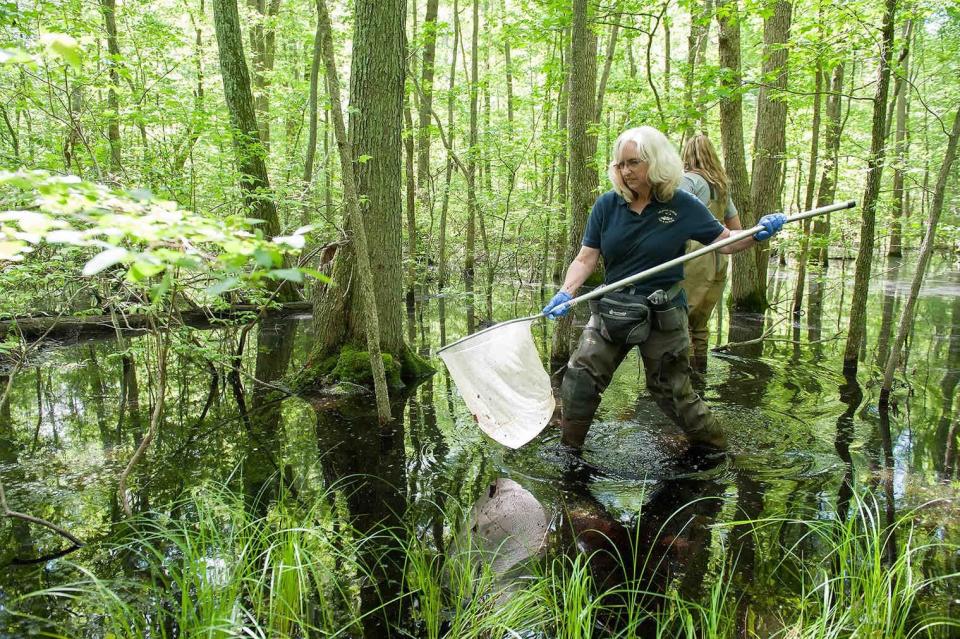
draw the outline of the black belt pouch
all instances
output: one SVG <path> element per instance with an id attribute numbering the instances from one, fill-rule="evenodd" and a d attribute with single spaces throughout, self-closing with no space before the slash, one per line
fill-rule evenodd
<path id="1" fill-rule="evenodd" d="M 610 342 L 631 345 L 642 344 L 650 334 L 650 313 L 649 302 L 645 296 L 623 293 L 611 293 L 602 297 L 598 303 L 598 312 L 600 319 L 600 331 L 602 336 Z"/>

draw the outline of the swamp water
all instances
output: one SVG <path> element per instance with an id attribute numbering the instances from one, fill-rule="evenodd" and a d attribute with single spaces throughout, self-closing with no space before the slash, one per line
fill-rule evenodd
<path id="1" fill-rule="evenodd" d="M 636 637 L 654 633 L 637 611 L 675 609 L 673 630 L 681 637 L 688 612 L 705 635 L 785 636 L 813 590 L 873 550 L 884 574 L 912 559 L 904 573 L 931 579 L 919 592 L 924 614 L 960 619 L 960 509 L 957 459 L 960 365 L 960 278 L 953 263 L 935 264 L 924 285 L 891 413 L 879 413 L 878 343 L 894 332 L 913 266 L 892 261 L 877 267 L 868 312 L 868 341 L 857 378 L 840 374 L 847 305 L 840 282 L 852 280 L 852 266 L 833 262 L 823 280 L 809 279 L 810 302 L 797 323 L 785 318 L 794 274 L 781 268 L 773 272 L 772 297 L 780 302 L 765 318 L 714 316 L 711 344 L 768 339 L 712 354 L 700 389 L 730 435 L 731 455 L 708 458 L 683 455 L 679 432 L 646 394 L 637 358 L 628 356 L 606 393 L 580 461 L 561 449 L 558 430 L 552 426 L 521 450 L 507 450 L 482 437 L 438 359 L 438 373 L 394 402 L 395 423 L 381 429 L 371 397 L 347 402 L 329 397 L 281 399 L 271 386 L 301 368 L 310 347 L 306 317 L 264 325 L 244 353 L 244 416 L 239 416 L 236 388 L 226 374 L 239 329 L 201 332 L 195 345 L 171 354 L 164 419 L 157 438 L 130 478 L 133 523 L 125 518 L 116 495 L 117 479 L 146 430 L 156 378 L 143 338 L 133 339 L 125 355 L 113 340 L 44 347 L 15 378 L 8 404 L 0 408 L 0 473 L 10 508 L 52 521 L 88 543 L 59 558 L 68 541 L 42 527 L 9 518 L 0 520 L 0 637 L 60 630 L 66 636 L 105 636 L 127 626 L 126 636 L 237 636 L 263 615 L 273 620 L 265 636 L 469 636 L 463 619 L 502 617 L 485 636 L 612 636 L 629 626 Z M 421 299 L 408 338 L 424 354 L 467 333 L 463 296 Z M 508 635 L 510 601 L 521 601 L 545 581 L 552 583 L 536 597 L 553 611 L 588 610 L 597 591 L 612 592 L 607 607 L 578 620 L 546 618 Z M 530 314 L 543 305 L 538 291 L 521 288 L 513 299 L 495 299 L 495 320 Z M 873 529 L 880 543 L 847 547 L 836 529 Z M 549 348 L 550 326 L 533 325 L 541 354 Z M 139 407 L 119 400 L 133 380 L 139 386 Z M 465 548 L 481 550 L 457 569 L 450 558 Z M 818 592 L 817 597 L 845 606 L 844 593 Z M 549 580 L 560 556 L 565 575 Z M 953 636 L 951 628 L 937 626 L 931 636 Z M 213 617 L 221 620 L 215 631 L 203 625 Z M 930 551 L 903 550 L 933 543 Z"/>

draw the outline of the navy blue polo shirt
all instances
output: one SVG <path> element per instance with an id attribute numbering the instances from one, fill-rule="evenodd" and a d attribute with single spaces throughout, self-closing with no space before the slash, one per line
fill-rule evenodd
<path id="1" fill-rule="evenodd" d="M 612 190 L 600 196 L 596 201 L 587 222 L 582 245 L 600 250 L 605 266 L 605 284 L 612 283 L 685 254 L 686 241 L 692 239 L 704 244 L 711 244 L 725 229 L 695 196 L 678 189 L 670 201 L 663 203 L 654 200 L 639 214 L 632 211 L 622 196 Z M 683 263 L 636 284 L 636 292 L 646 295 L 658 289 L 666 290 L 684 278 Z"/>

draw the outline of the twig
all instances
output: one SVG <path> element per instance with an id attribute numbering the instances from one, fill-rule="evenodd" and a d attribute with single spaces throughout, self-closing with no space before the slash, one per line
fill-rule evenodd
<path id="1" fill-rule="evenodd" d="M 765 340 L 774 330 L 778 326 L 786 320 L 786 318 L 782 318 L 773 324 L 758 337 L 753 339 L 740 342 L 729 342 L 726 344 L 715 347 L 711 349 L 714 352 L 724 352 L 729 350 L 732 348 L 741 347 L 759 343 Z"/>

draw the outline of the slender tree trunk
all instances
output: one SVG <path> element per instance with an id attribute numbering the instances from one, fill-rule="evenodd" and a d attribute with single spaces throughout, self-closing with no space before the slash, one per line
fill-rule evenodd
<path id="1" fill-rule="evenodd" d="M 566 150 L 568 140 L 565 140 L 562 148 L 558 152 L 558 181 L 556 207 L 557 229 L 554 244 L 554 267 L 552 277 L 553 283 L 558 287 L 562 282 L 566 240 L 566 231 L 568 224 L 568 182 L 569 156 Z M 567 50 L 563 37 L 560 44 L 561 58 L 561 68 L 564 79 L 561 89 L 558 95 L 558 130 L 568 137 L 568 113 L 571 76 L 569 68 L 570 54 L 566 55 L 565 60 L 562 54 Z"/>
<path id="2" fill-rule="evenodd" d="M 913 314 L 916 301 L 936 242 L 936 231 L 943 207 L 947 183 L 957 151 L 957 144 L 960 137 L 960 108 L 955 115 L 952 130 L 949 136 L 946 152 L 940 168 L 931 206 L 927 226 L 921 247 L 918 263 L 909 294 L 903 308 L 896 337 L 887 359 L 880 396 L 881 409 L 888 405 L 894 375 L 898 363 L 900 350 L 913 323 Z"/>
<path id="3" fill-rule="evenodd" d="M 598 175 L 595 161 L 597 140 L 594 128 L 596 111 L 595 99 L 596 93 L 597 37 L 589 25 L 589 6 L 587 0 L 574 0 L 570 61 L 577 61 L 576 65 L 570 64 L 569 122 L 570 176 L 571 203 L 565 263 L 569 264 L 578 252 L 589 212 L 595 198 L 598 185 Z M 569 359 L 572 336 L 572 318 L 569 314 L 557 322 L 551 354 L 551 364 L 555 371 Z"/>
<path id="4" fill-rule="evenodd" d="M 420 98 L 416 146 L 417 156 L 416 182 L 417 210 L 422 214 L 429 212 L 431 221 L 433 204 L 431 189 L 430 149 L 431 141 L 431 120 L 433 108 L 433 87 L 435 72 L 435 64 L 438 8 L 439 0 L 427 0 L 426 9 L 421 38 L 423 50 L 420 84 Z"/>
<path id="5" fill-rule="evenodd" d="M 505 77 L 507 109 L 508 125 L 512 131 L 514 121 L 514 106 L 513 73 L 511 41 L 511 36 L 507 18 L 507 13 L 506 0 L 501 0 L 502 38 L 505 67 Z"/>
<path id="6" fill-rule="evenodd" d="M 816 179 L 819 145 L 819 139 L 821 115 L 821 95 L 823 83 L 823 74 L 821 60 L 818 58 L 815 70 L 815 82 L 810 155 L 803 209 L 808 210 L 812 208 Z M 803 222 L 803 231 L 800 254 L 798 258 L 796 282 L 792 306 L 793 313 L 798 314 L 801 310 L 805 284 L 809 249 L 810 231 L 810 220 L 806 218 Z"/>
<path id="7" fill-rule="evenodd" d="M 453 161 L 448 150 L 445 173 L 445 185 L 440 219 L 438 257 L 438 290 L 442 291 L 446 284 L 447 268 L 446 243 L 448 206 L 453 169 Z M 454 113 L 455 99 L 454 90 L 456 82 L 456 68 L 458 48 L 460 39 L 460 28 L 458 0 L 454 0 L 453 13 L 454 28 L 450 67 L 447 102 L 447 133 L 452 148 L 454 136 Z"/>
<path id="8" fill-rule="evenodd" d="M 318 28 L 322 34 L 322 50 L 331 105 L 331 117 L 340 158 L 346 209 L 352 236 L 351 254 L 356 265 L 356 271 L 359 281 L 357 286 L 363 317 L 364 335 L 370 359 L 374 382 L 378 416 L 381 423 L 389 422 L 391 415 L 384 366 L 382 361 L 379 319 L 380 313 L 374 296 L 380 285 L 374 280 L 375 274 L 371 263 L 364 222 L 359 200 L 358 181 L 354 173 L 354 158 L 353 139 L 363 138 L 359 129 L 353 129 L 354 136 L 348 136 L 342 111 L 340 87 L 333 45 L 332 30 L 325 0 L 317 0 Z M 373 18 L 370 3 L 360 6 L 365 0 L 359 0 L 356 21 L 357 35 L 363 36 L 372 25 L 366 23 Z M 401 0 L 386 7 L 393 10 L 393 17 L 399 24 L 399 41 L 402 45 L 404 13 Z M 330 311 L 337 305 L 321 304 L 317 318 L 331 320 Z M 397 98 L 402 97 L 402 49 L 394 73 L 401 79 L 400 87 L 393 87 L 398 91 Z M 363 67 L 368 61 L 363 58 L 369 51 L 358 54 L 355 47 L 355 66 Z M 400 315 L 399 303 L 392 309 L 395 314 Z M 340 264 L 345 251 L 341 251 L 336 259 Z M 362 48 L 362 40 L 354 38 L 358 48 Z M 391 18 L 389 10 L 383 17 Z M 327 350 L 321 342 L 322 353 Z M 388 46 L 388 42 L 380 42 L 384 47 Z M 399 139 L 395 148 L 399 152 Z M 388 162 L 387 156 L 381 161 Z M 387 5 L 386 0 L 378 0 Z M 336 295 L 325 295 L 330 298 Z"/>
<path id="9" fill-rule="evenodd" d="M 868 164 L 868 174 L 862 204 L 862 222 L 860 232 L 860 244 L 857 256 L 848 332 L 844 352 L 844 371 L 856 372 L 858 365 L 858 356 L 866 337 L 866 305 L 872 265 L 876 219 L 876 208 L 885 157 L 884 133 L 886 105 L 888 93 L 893 42 L 895 13 L 897 4 L 896 0 L 886 0 L 883 22 L 878 79 L 874 98 L 871 148 Z"/>
<path id="10" fill-rule="evenodd" d="M 467 315 L 468 332 L 473 332 L 475 325 L 475 315 L 474 292 L 477 210 L 476 176 L 477 168 L 476 160 L 478 140 L 479 42 L 479 0 L 473 0 L 472 11 L 470 98 L 469 135 L 468 139 L 469 151 L 467 167 L 467 198 L 468 218 L 466 234 L 466 254 L 464 267 L 465 287 L 468 298 Z"/>
<path id="11" fill-rule="evenodd" d="M 275 43 L 276 31 L 273 21 L 279 13 L 280 0 L 261 0 L 247 0 L 247 4 L 257 15 L 257 19 L 250 31 L 251 55 L 255 93 L 255 108 L 259 125 L 258 130 L 266 154 L 269 154 L 270 136 L 270 93 L 271 77 L 274 65 L 276 47 Z"/>
<path id="12" fill-rule="evenodd" d="M 756 216 L 751 207 L 750 180 L 746 167 L 745 144 L 743 134 L 743 124 L 740 19 L 738 13 L 738 0 L 717 0 L 717 17 L 719 29 L 718 54 L 726 97 L 720 101 L 720 130 L 726 172 L 730 181 L 731 195 L 745 229 L 756 223 Z M 748 253 L 741 253 L 734 256 L 731 272 L 731 287 L 740 290 L 752 290 L 757 289 L 759 274 L 756 260 Z"/>
<path id="13" fill-rule="evenodd" d="M 107 94 L 107 106 L 109 113 L 107 120 L 108 124 L 108 138 L 110 149 L 110 172 L 115 180 L 121 172 L 121 146 L 119 116 L 119 101 L 116 88 L 120 85 L 120 77 L 117 69 L 121 59 L 121 54 L 118 42 L 116 20 L 116 0 L 101 0 L 101 5 L 105 26 L 109 56 L 109 72 L 110 84 Z"/>
<path id="14" fill-rule="evenodd" d="M 406 203 L 407 246 L 406 305 L 408 314 L 415 312 L 415 284 L 417 268 L 417 257 L 416 194 L 414 171 L 415 154 L 414 149 L 414 137 L 416 133 L 413 128 L 413 121 L 408 102 L 404 109 L 405 134 L 403 140 L 405 163 Z"/>
<path id="15" fill-rule="evenodd" d="M 611 26 L 610 33 L 605 53 L 604 67 L 600 79 L 597 91 L 596 104 L 596 109 L 593 120 L 600 122 L 601 118 L 605 93 L 615 55 L 619 31 L 619 23 L 622 12 L 622 4 L 618 1 L 615 6 L 613 17 L 613 25 Z"/>
<path id="16" fill-rule="evenodd" d="M 272 195 L 264 157 L 264 149 L 260 140 L 249 73 L 244 55 L 236 0 L 213 0 L 213 12 L 225 98 L 230 117 L 241 186 L 247 204 L 257 219 L 263 220 L 262 229 L 267 236 L 277 236 L 281 230 L 275 203 Z"/>
<path id="17" fill-rule="evenodd" d="M 689 139 L 696 133 L 694 120 L 689 116 L 693 113 L 702 114 L 696 119 L 702 122 L 703 106 L 699 91 L 695 102 L 695 87 L 698 83 L 696 72 L 706 55 L 706 49 L 709 36 L 710 17 L 712 10 L 712 0 L 704 0 L 700 2 L 695 0 L 692 4 L 690 32 L 688 38 L 687 66 L 684 87 L 684 139 Z"/>
<path id="18" fill-rule="evenodd" d="M 763 78 L 773 78 L 761 87 L 758 101 L 754 143 L 754 154 L 751 184 L 751 217 L 742 221 L 746 229 L 755 224 L 759 216 L 782 209 L 782 182 L 786 144 L 785 134 L 787 106 L 780 93 L 787 88 L 788 44 L 793 5 L 785 0 L 776 0 L 773 15 L 764 20 L 764 59 L 762 67 Z M 756 260 L 757 277 L 746 286 L 746 278 L 732 277 L 732 302 L 735 309 L 750 312 L 760 312 L 767 307 L 766 280 L 770 249 L 768 243 L 759 243 L 750 249 L 739 254 L 734 264 L 734 271 L 748 259 Z"/>
<path id="19" fill-rule="evenodd" d="M 312 59 L 310 69 L 309 81 L 308 114 L 308 136 L 304 169 L 303 178 L 304 185 L 308 188 L 312 181 L 318 135 L 319 72 L 322 60 L 322 35 L 318 24 L 315 34 Z"/>
<path id="20" fill-rule="evenodd" d="M 840 62 L 834 66 L 832 81 L 826 103 L 826 150 L 817 197 L 817 207 L 831 203 L 835 197 L 837 168 L 842 127 L 841 113 L 843 84 L 845 71 L 844 64 Z M 825 269 L 828 264 L 828 252 L 826 242 L 830 232 L 829 215 L 817 217 L 813 223 L 812 236 L 819 241 L 820 247 L 811 258 Z"/>
<path id="21" fill-rule="evenodd" d="M 903 42 L 895 83 L 894 96 L 896 126 L 894 151 L 896 156 L 894 168 L 892 218 L 891 223 L 891 235 L 888 250 L 888 256 L 898 257 L 902 255 L 902 222 L 905 200 L 904 178 L 906 166 L 907 144 L 907 80 L 909 76 L 909 52 L 912 35 L 913 19 L 908 19 L 904 27 Z"/>

